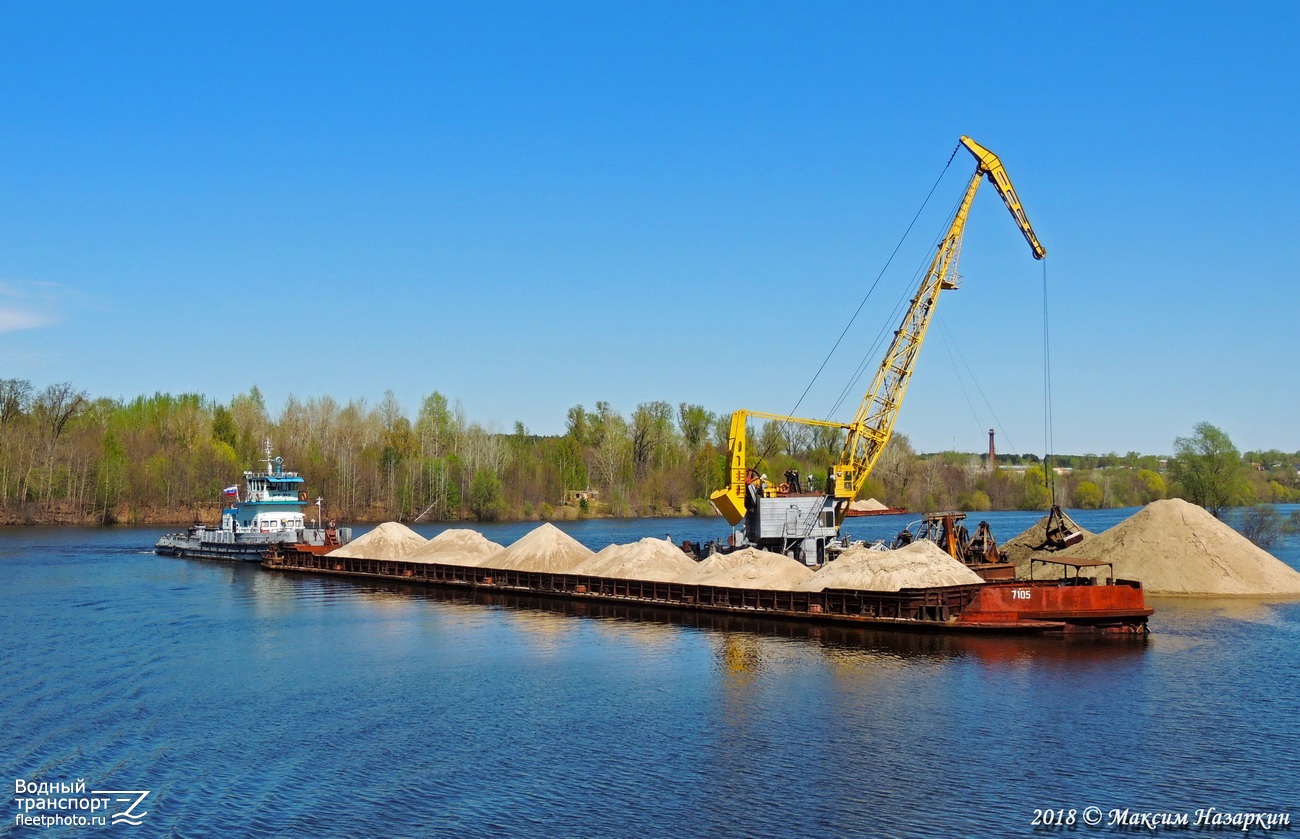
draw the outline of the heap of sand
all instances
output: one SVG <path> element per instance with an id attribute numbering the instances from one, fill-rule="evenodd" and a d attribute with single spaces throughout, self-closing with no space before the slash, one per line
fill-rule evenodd
<path id="1" fill-rule="evenodd" d="M 489 540 L 479 532 L 470 529 L 457 528 L 445 530 L 431 539 L 421 547 L 405 558 L 412 561 L 460 565 L 479 565 L 504 549 L 503 546 Z"/>
<path id="2" fill-rule="evenodd" d="M 550 523 L 543 523 L 508 547 L 480 561 L 477 565 L 494 569 L 557 573 L 573 573 L 580 564 L 594 556 L 594 552 L 582 545 Z"/>
<path id="3" fill-rule="evenodd" d="M 612 544 L 593 555 L 574 569 L 574 573 L 593 576 L 668 582 L 680 581 L 682 577 L 695 572 L 697 563 L 676 546 L 664 539 L 646 538 L 635 543 L 624 545 Z"/>
<path id="4" fill-rule="evenodd" d="M 1200 507 L 1177 498 L 1152 502 L 1124 522 L 1057 555 L 1113 563 L 1116 578 L 1139 580 L 1148 594 L 1288 596 L 1300 595 L 1300 573 L 1257 546 Z"/>
<path id="5" fill-rule="evenodd" d="M 679 578 L 680 582 L 697 585 L 709 585 L 721 587 L 794 590 L 812 575 L 812 571 L 805 565 L 787 556 L 754 548 L 746 548 L 726 554 L 714 554 L 697 564 L 692 572 Z"/>
<path id="6" fill-rule="evenodd" d="M 928 588 L 945 586 L 979 584 L 985 582 L 977 574 L 929 540 L 921 540 L 895 550 L 877 551 L 862 547 L 851 548 L 813 574 L 799 589 L 810 591 L 820 591 L 828 588 L 876 591 L 896 591 L 906 588 Z"/>
<path id="7" fill-rule="evenodd" d="M 1029 528 L 1006 542 L 998 545 L 1000 551 L 1005 559 L 1016 566 L 1016 573 L 1018 578 L 1029 578 L 1031 559 L 1050 559 L 1061 552 L 1042 549 L 1046 542 L 1046 530 L 1049 516 L 1044 516 Z M 1061 566 L 1048 564 L 1035 564 L 1032 570 L 1034 579 L 1060 579 L 1065 569 Z M 1081 547 L 1097 535 L 1079 526 L 1078 531 L 1083 534 L 1083 541 L 1076 548 Z"/>
<path id="8" fill-rule="evenodd" d="M 850 509 L 854 511 L 863 512 L 875 512 L 889 509 L 890 508 L 873 497 L 868 499 L 855 501 L 850 504 Z"/>
<path id="9" fill-rule="evenodd" d="M 409 554 L 426 545 L 426 540 L 412 529 L 398 522 L 386 522 L 379 525 L 364 535 L 331 552 L 330 556 L 387 560 L 405 558 Z"/>

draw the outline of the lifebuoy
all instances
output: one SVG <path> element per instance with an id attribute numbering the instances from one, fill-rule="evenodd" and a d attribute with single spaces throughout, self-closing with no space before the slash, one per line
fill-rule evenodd
<path id="1" fill-rule="evenodd" d="M 307 501 L 308 495 L 305 491 L 301 491 L 297 494 L 300 501 Z"/>
<path id="2" fill-rule="evenodd" d="M 778 490 L 781 493 L 788 493 L 790 488 L 788 483 L 783 483 L 779 485 Z"/>

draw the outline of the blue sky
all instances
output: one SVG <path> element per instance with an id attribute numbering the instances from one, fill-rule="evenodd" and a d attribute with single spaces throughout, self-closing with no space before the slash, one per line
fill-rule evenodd
<path id="1" fill-rule="evenodd" d="M 1291 4 L 961 4 L 593 3 L 538 4 L 3 4 L 0 19 L 0 376 L 72 382 L 98 396 L 195 391 L 224 400 L 257 384 L 276 411 L 288 395 L 378 399 L 390 388 L 412 414 L 425 394 L 438 389 L 487 426 L 559 433 L 567 407 L 604 400 L 628 415 L 639 401 L 699 402 L 713 410 L 790 411 L 966 133 L 1002 156 L 1048 255 L 1056 450 L 1166 452 L 1200 420 L 1220 425 L 1241 448 L 1300 449 L 1300 392 L 1295 373 L 1300 284 L 1293 252 L 1300 219 L 1300 165 L 1296 160 L 1300 15 Z M 984 185 L 966 231 L 962 289 L 944 296 L 897 426 L 920 449 L 982 449 L 986 427 L 999 426 L 1003 450 L 1043 451 L 1042 272 L 993 190 Z M 923 266 L 974 163 L 961 151 L 799 414 L 824 417 Z M 838 416 L 848 418 L 865 380 Z"/>

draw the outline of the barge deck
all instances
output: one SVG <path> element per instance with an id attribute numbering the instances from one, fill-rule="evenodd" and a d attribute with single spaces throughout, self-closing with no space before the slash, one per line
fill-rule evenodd
<path id="1" fill-rule="evenodd" d="M 991 583 L 902 590 L 894 592 L 834 589 L 817 592 L 724 587 L 568 574 L 495 569 L 472 566 L 331 556 L 309 546 L 273 549 L 262 563 L 266 569 L 359 578 L 376 578 L 451 589 L 504 592 L 543 597 L 621 603 L 822 623 L 834 623 L 906 630 L 995 634 L 1144 634 L 1151 609 L 1146 607 L 1140 584 L 1126 581 L 1100 586 L 1051 582 Z"/>

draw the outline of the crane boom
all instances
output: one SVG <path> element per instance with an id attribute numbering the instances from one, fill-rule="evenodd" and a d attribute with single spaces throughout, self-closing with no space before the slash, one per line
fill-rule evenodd
<path id="1" fill-rule="evenodd" d="M 941 291 L 958 286 L 957 265 L 965 227 L 976 192 L 985 177 L 995 186 L 1029 244 L 1036 260 L 1044 258 L 1046 253 L 1036 237 L 1007 173 L 997 155 L 963 135 L 959 141 L 977 159 L 977 165 L 951 223 L 926 273 L 854 419 L 837 469 L 847 498 L 851 501 L 864 483 L 890 436 L 917 358 Z M 837 516 L 840 521 L 848 507 L 844 504 Z"/>
<path id="2" fill-rule="evenodd" d="M 746 411 L 733 413 L 729 441 L 728 486 L 710 496 L 716 508 L 733 526 L 746 519 L 748 536 L 764 547 L 776 547 L 777 538 L 768 535 L 770 529 L 754 520 L 766 493 L 756 490 L 747 459 L 746 422 L 752 416 L 796 423 L 844 428 L 848 433 L 838 462 L 832 466 L 822 508 L 811 508 L 799 526 L 790 518 L 779 540 L 783 554 L 794 536 L 803 541 L 820 528 L 838 531 L 849 506 L 861 490 L 890 437 L 940 292 L 958 287 L 957 265 L 965 226 L 977 189 L 985 177 L 994 185 L 1029 244 L 1035 260 L 1047 255 L 1037 238 L 1006 171 L 997 155 L 964 135 L 959 141 L 976 159 L 977 165 L 953 218 L 927 270 L 852 422 L 846 424 Z M 787 513 L 797 519 L 796 505 L 788 505 Z"/>

